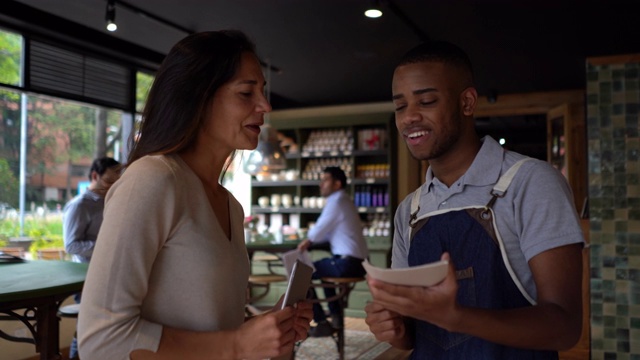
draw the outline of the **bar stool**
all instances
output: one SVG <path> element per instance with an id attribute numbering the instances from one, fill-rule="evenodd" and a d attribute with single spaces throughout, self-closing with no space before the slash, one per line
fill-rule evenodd
<path id="1" fill-rule="evenodd" d="M 58 309 L 57 314 L 58 318 L 73 318 L 77 319 L 78 317 L 79 312 L 80 308 L 80 304 L 72 304 L 68 305 L 62 306 Z M 77 329 L 74 333 L 73 338 L 77 340 Z"/>
<path id="2" fill-rule="evenodd" d="M 66 305 L 59 308 L 57 314 L 59 317 L 70 318 L 77 318 L 78 316 L 79 311 L 80 307 L 80 304 L 69 304 L 71 305 Z"/>
<path id="3" fill-rule="evenodd" d="M 328 298 L 309 299 L 308 301 L 312 303 L 318 303 L 338 301 L 338 313 L 332 316 L 338 316 L 338 328 L 334 327 L 334 335 L 333 337 L 336 342 L 340 360 L 344 359 L 344 347 L 345 343 L 344 322 L 344 311 L 348 306 L 348 300 L 350 292 L 354 289 L 358 282 L 366 281 L 364 277 L 322 277 L 320 283 L 312 283 L 311 287 L 320 288 L 334 288 L 336 291 L 336 295 Z M 332 318 L 332 323 L 336 323 Z"/>

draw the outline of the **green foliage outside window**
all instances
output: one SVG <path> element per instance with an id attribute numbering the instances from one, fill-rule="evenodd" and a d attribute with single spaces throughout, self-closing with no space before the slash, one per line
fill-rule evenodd
<path id="1" fill-rule="evenodd" d="M 0 157 L 0 203 L 6 203 L 15 208 L 18 207 L 18 196 L 19 182 L 10 168 L 7 160 Z"/>
<path id="2" fill-rule="evenodd" d="M 20 69 L 22 53 L 22 36 L 12 33 L 0 30 L 0 83 L 12 85 L 20 85 Z"/>
<path id="3" fill-rule="evenodd" d="M 148 93 L 152 84 L 154 80 L 154 76 L 143 72 L 136 72 L 136 112 L 142 112 L 147 99 Z"/>

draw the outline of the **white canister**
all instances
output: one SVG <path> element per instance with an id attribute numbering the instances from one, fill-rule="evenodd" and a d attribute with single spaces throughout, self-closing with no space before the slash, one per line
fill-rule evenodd
<path id="1" fill-rule="evenodd" d="M 279 194 L 272 194 L 271 197 L 270 202 L 272 207 L 280 207 L 281 205 L 281 195 Z"/>
<path id="2" fill-rule="evenodd" d="M 282 206 L 286 208 L 291 208 L 289 207 L 293 206 L 293 199 L 292 195 L 288 194 L 284 194 L 281 196 Z"/>
<path id="3" fill-rule="evenodd" d="M 262 196 L 258 198 L 258 205 L 263 208 L 265 208 L 269 206 L 269 201 L 270 203 L 269 197 L 265 196 Z"/>

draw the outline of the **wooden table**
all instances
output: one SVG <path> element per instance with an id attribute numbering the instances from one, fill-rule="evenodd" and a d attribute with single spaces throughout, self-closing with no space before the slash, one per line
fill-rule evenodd
<path id="1" fill-rule="evenodd" d="M 83 264 L 64 261 L 26 261 L 18 263 L 0 263 L 0 320 L 6 320 L 21 321 L 31 332 L 32 338 L 23 338 L 15 337 L 0 331 L 1 338 L 11 341 L 31 343 L 35 345 L 36 352 L 40 353 L 40 359 L 61 359 L 59 348 L 59 320 L 57 312 L 61 302 L 70 295 L 80 292 L 83 286 L 87 270 L 89 264 Z"/>

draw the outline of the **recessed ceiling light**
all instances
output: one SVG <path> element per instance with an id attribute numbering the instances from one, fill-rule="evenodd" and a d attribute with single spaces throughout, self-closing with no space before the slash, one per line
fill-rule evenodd
<path id="1" fill-rule="evenodd" d="M 368 17 L 371 18 L 378 18 L 382 16 L 382 11 L 376 8 L 371 8 L 367 10 L 366 10 L 364 14 Z"/>

